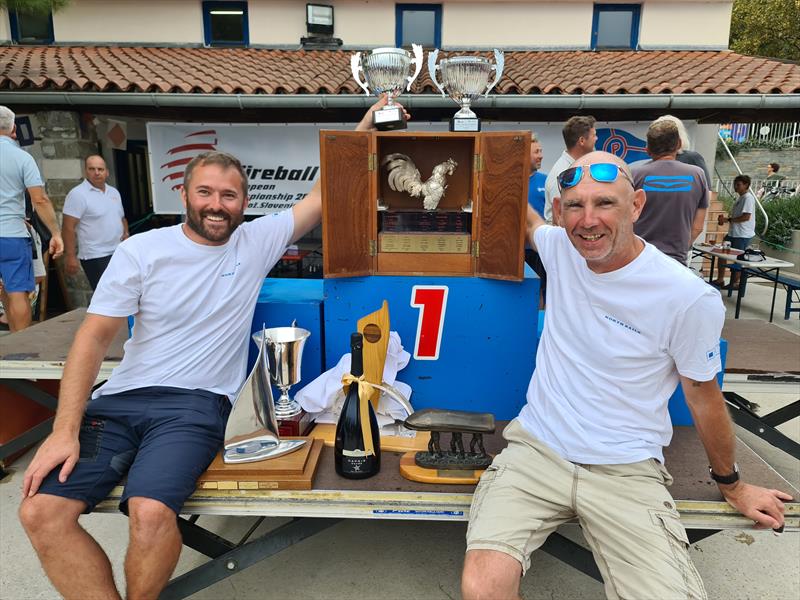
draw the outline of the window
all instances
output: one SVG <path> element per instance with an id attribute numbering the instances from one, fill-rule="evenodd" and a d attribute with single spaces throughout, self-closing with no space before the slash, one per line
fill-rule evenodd
<path id="1" fill-rule="evenodd" d="M 202 5 L 203 9 L 204 35 L 205 44 L 209 46 L 247 46 L 249 42 L 248 11 L 246 2 L 203 1 Z"/>
<path id="2" fill-rule="evenodd" d="M 442 9 L 441 5 L 431 4 L 396 4 L 396 47 L 409 47 L 413 42 L 429 48 L 438 48 L 441 44 L 441 25 Z"/>
<path id="3" fill-rule="evenodd" d="M 52 15 L 52 11 L 45 14 L 27 14 L 16 11 L 9 10 L 9 17 L 12 40 L 18 44 L 50 44 L 54 42 Z"/>
<path id="4" fill-rule="evenodd" d="M 593 17 L 591 49 L 637 49 L 638 43 L 639 25 L 641 6 L 632 4 L 595 4 Z"/>

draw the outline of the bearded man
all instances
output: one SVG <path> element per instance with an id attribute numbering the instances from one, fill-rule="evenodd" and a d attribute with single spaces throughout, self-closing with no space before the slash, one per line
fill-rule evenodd
<path id="1" fill-rule="evenodd" d="M 96 541 L 78 524 L 78 516 L 89 512 L 127 475 L 119 508 L 129 516 L 129 545 L 125 563 L 126 598 L 156 598 L 167 583 L 179 557 L 182 544 L 176 516 L 222 444 L 232 400 L 245 378 L 250 326 L 261 283 L 289 245 L 318 225 L 321 218 L 320 184 L 290 210 L 242 223 L 248 202 L 247 177 L 240 162 L 228 153 L 210 152 L 195 157 L 186 168 L 181 196 L 186 210 L 186 223 L 136 235 L 119 244 L 96 290 L 66 361 L 52 434 L 45 440 L 25 473 L 20 518 L 50 580 L 63 597 L 119 599 L 108 558 Z M 129 315 L 135 315 L 135 324 L 121 362 L 107 382 L 88 396 L 108 347 Z M 371 129 L 372 112 L 387 102 L 381 98 L 356 126 L 358 130 Z"/>

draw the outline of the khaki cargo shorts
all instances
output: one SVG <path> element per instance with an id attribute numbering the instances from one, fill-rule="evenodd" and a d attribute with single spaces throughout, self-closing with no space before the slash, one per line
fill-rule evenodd
<path id="1" fill-rule="evenodd" d="M 530 556 L 561 523 L 577 518 L 604 579 L 606 595 L 610 598 L 664 598 L 701 599 L 707 597 L 701 580 L 689 556 L 689 542 L 672 498 L 666 488 L 673 480 L 663 465 L 654 459 L 623 465 L 578 465 L 563 459 L 544 444 L 526 432 L 518 420 L 513 420 L 503 433 L 509 444 L 483 475 L 473 497 L 467 534 L 467 550 L 492 550 L 506 553 L 521 563 L 523 574 L 530 568 Z"/>

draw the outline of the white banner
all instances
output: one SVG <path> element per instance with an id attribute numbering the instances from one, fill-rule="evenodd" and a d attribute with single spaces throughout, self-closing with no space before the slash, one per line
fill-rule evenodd
<path id="1" fill-rule="evenodd" d="M 265 214 L 290 208 L 310 191 L 319 174 L 319 130 L 324 129 L 353 129 L 355 124 L 200 124 L 151 122 L 147 124 L 147 131 L 152 195 L 154 211 L 160 214 L 182 214 L 183 208 L 179 193 L 186 164 L 195 156 L 206 151 L 217 150 L 234 154 L 242 163 L 249 177 L 250 194 L 247 214 Z M 597 149 L 609 151 L 630 163 L 645 159 L 645 136 L 649 122 L 597 122 Z M 483 129 L 488 131 L 529 129 L 535 132 L 543 147 L 542 171 L 547 172 L 563 151 L 562 123 L 520 122 L 484 122 Z M 410 131 L 447 131 L 447 122 L 412 122 L 408 123 Z M 691 139 L 695 136 L 696 122 L 684 121 Z"/>

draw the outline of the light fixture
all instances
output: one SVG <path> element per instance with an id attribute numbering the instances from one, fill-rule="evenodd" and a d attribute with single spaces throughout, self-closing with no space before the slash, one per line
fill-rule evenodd
<path id="1" fill-rule="evenodd" d="M 309 4 L 306 5 L 306 18 L 307 32 L 312 35 L 317 35 L 329 37 L 333 35 L 334 29 L 334 16 L 333 5 Z"/>
<path id="2" fill-rule="evenodd" d="M 212 15 L 235 15 L 240 16 L 244 14 L 244 10 L 212 10 L 208 12 Z"/>

